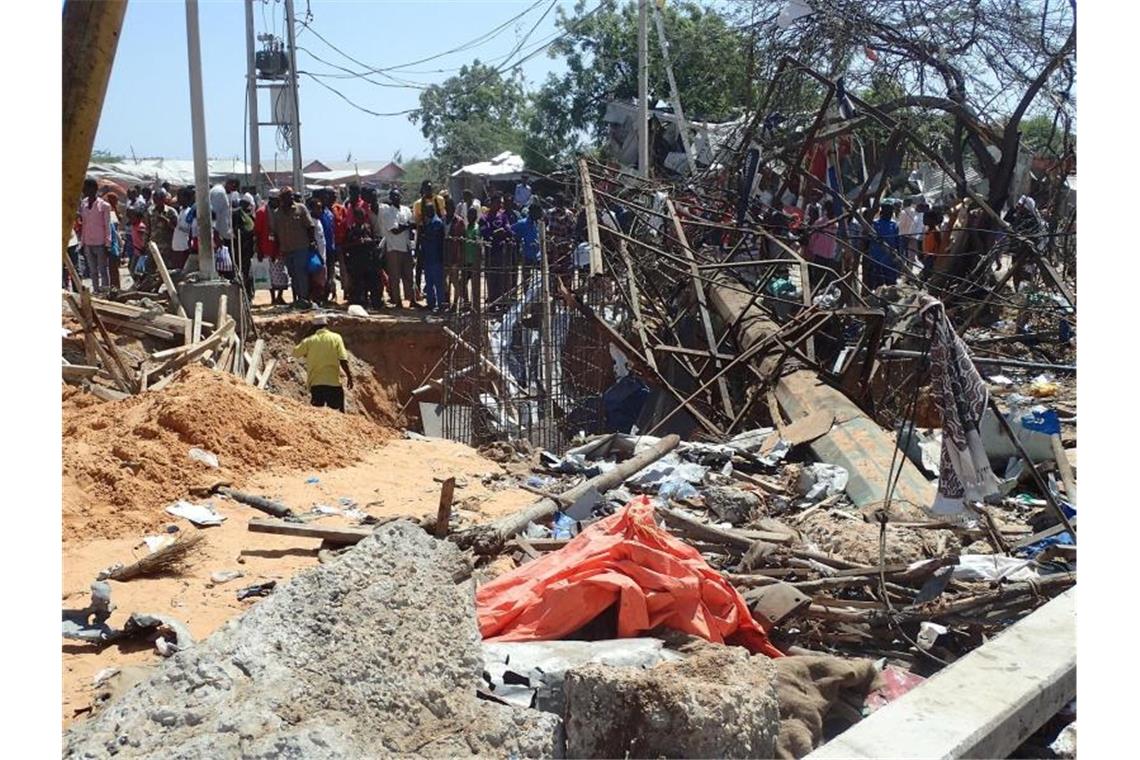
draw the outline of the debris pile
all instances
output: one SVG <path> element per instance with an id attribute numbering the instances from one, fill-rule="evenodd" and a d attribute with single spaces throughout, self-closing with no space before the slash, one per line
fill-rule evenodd
<path id="1" fill-rule="evenodd" d="M 233 376 L 192 365 L 180 371 L 177 379 L 160 393 L 148 393 L 104 404 L 81 392 L 65 393 L 63 427 L 64 508 L 66 533 L 75 536 L 119 536 L 152 529 L 162 516 L 161 507 L 188 495 L 188 490 L 211 478 L 233 478 L 256 472 L 270 463 L 281 467 L 310 469 L 344 464 L 390 437 L 392 433 L 362 418 L 320 410 L 252 388 Z M 191 449 L 206 450 L 217 457 L 217 470 L 192 457 Z"/>
<path id="2" fill-rule="evenodd" d="M 65 758 L 145 757 L 172 752 L 189 759 L 228 756 L 364 757 L 379 754 L 424 757 L 475 755 L 554 756 L 561 743 L 561 721 L 552 714 L 495 704 L 475 698 L 483 663 L 473 610 L 470 567 L 455 548 L 406 523 L 390 523 L 335 561 L 298 575 L 213 636 L 161 663 L 153 674 L 89 720 L 75 725 L 65 735 Z"/>

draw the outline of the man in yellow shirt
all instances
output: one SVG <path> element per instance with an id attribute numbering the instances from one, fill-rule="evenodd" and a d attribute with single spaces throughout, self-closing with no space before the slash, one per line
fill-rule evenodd
<path id="1" fill-rule="evenodd" d="M 345 397 L 340 378 L 340 369 L 344 371 L 349 389 L 353 388 L 353 379 L 342 336 L 328 329 L 328 316 L 319 313 L 313 319 L 313 331 L 294 348 L 293 355 L 306 361 L 308 385 L 311 393 L 311 405 L 318 407 L 324 406 L 345 412 Z"/>

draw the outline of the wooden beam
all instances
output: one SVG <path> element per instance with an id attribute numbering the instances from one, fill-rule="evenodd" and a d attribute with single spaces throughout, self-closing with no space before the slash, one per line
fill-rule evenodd
<path id="1" fill-rule="evenodd" d="M 446 538 L 449 531 L 452 504 L 456 482 L 456 477 L 449 477 L 442 483 L 436 520 L 434 526 L 434 535 L 438 538 Z"/>
<path id="2" fill-rule="evenodd" d="M 342 545 L 354 545 L 374 532 L 369 528 L 343 527 L 342 528 L 324 527 L 303 523 L 287 522 L 283 520 L 272 518 L 251 518 L 248 525 L 248 531 L 253 532 L 321 539 L 331 544 Z"/>
<path id="3" fill-rule="evenodd" d="M 261 363 L 261 359 L 265 346 L 265 340 L 258 338 L 255 343 L 252 356 L 248 363 L 248 368 L 245 377 L 245 382 L 249 385 L 254 385 L 256 380 L 259 367 Z"/>
<path id="4" fill-rule="evenodd" d="M 168 384 L 177 370 L 216 349 L 232 332 L 234 325 L 233 320 L 226 320 L 225 324 L 206 339 L 195 344 L 190 350 L 173 357 L 162 364 L 148 371 L 150 378 L 165 374 L 167 375 L 160 380 L 149 385 L 151 390 L 158 390 Z"/>
<path id="5" fill-rule="evenodd" d="M 169 298 L 169 311 L 185 318 L 187 315 L 181 303 L 178 291 L 155 243 L 151 241 L 148 245 L 148 250 L 165 287 Z M 222 322 L 220 316 L 218 321 Z"/>
<path id="6" fill-rule="evenodd" d="M 603 273 L 603 261 L 598 224 L 596 201 L 588 168 L 584 158 L 579 158 L 579 174 L 582 185 L 583 200 L 585 209 L 587 232 L 587 238 L 590 254 L 590 275 L 595 276 Z"/>
<path id="7" fill-rule="evenodd" d="M 201 342 L 202 338 L 203 316 L 203 306 L 201 302 L 196 302 L 194 312 L 191 335 L 192 343 L 197 344 Z"/>
<path id="8" fill-rule="evenodd" d="M 275 358 L 271 358 L 266 364 L 264 370 L 257 379 L 256 387 L 264 389 L 267 385 L 276 366 L 278 360 Z"/>
<path id="9" fill-rule="evenodd" d="M 715 357 L 719 344 L 713 330 L 704 283 L 695 258 L 671 198 L 666 198 L 665 202 L 677 240 L 688 263 L 697 300 L 700 317 L 709 351 L 718 370 L 722 369 L 722 362 Z M 735 416 L 726 379 L 721 375 L 716 379 L 725 415 L 731 420 Z"/>

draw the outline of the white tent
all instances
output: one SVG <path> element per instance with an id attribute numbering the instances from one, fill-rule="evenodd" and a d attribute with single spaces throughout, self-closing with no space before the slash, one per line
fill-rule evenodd
<path id="1" fill-rule="evenodd" d="M 451 174 L 449 181 L 449 191 L 454 198 L 458 198 L 466 188 L 472 190 L 477 197 L 485 197 L 488 184 L 492 182 L 516 182 L 526 171 L 525 163 L 522 157 L 509 151 L 505 151 L 489 160 L 475 163 L 462 167 Z"/>

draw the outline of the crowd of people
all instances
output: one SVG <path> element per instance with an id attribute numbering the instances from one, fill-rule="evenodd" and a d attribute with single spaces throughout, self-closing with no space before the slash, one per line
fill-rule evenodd
<path id="1" fill-rule="evenodd" d="M 553 273 L 569 273 L 581 259 L 573 254 L 585 237 L 585 217 L 568 207 L 562 195 L 539 197 L 525 174 L 514 186 L 491 190 L 485 200 L 466 189 L 458 200 L 426 180 L 409 207 L 400 189 L 392 187 L 383 199 L 376 189 L 350 184 L 342 191 L 325 187 L 303 197 L 289 187 L 269 190 L 264 200 L 233 178 L 216 184 L 208 191 L 215 269 L 220 276 L 241 282 L 252 300 L 256 289 L 268 290 L 271 304 L 302 309 L 330 305 L 340 300 L 369 309 L 423 308 L 436 313 L 470 306 L 475 300 L 491 305 L 509 291 L 532 282 L 543 260 L 539 223 L 546 222 L 545 247 Z M 198 224 L 194 189 L 132 187 L 121 200 L 115 191 L 100 193 L 97 181 L 88 178 L 84 184 L 70 251 L 73 262 L 99 293 L 121 288 L 120 268 L 140 277 L 155 271 L 155 254 L 169 270 L 198 271 Z M 70 283 L 65 270 L 64 288 Z"/>

